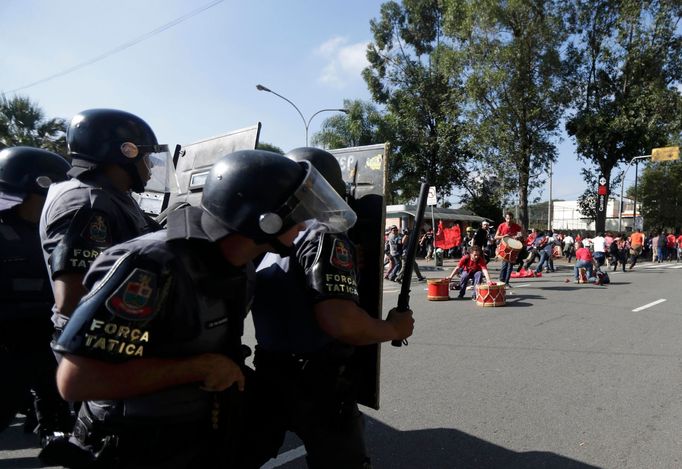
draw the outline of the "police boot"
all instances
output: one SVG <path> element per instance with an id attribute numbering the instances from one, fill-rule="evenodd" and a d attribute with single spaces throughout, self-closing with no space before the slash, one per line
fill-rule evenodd
<path id="1" fill-rule="evenodd" d="M 90 452 L 69 441 L 69 435 L 61 432 L 55 432 L 41 438 L 42 451 L 37 456 L 43 464 L 47 466 L 63 466 L 71 468 L 91 468 L 95 467 L 93 458 Z"/>

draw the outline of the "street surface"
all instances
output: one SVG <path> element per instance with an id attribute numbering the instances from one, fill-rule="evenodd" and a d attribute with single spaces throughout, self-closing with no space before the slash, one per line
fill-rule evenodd
<path id="1" fill-rule="evenodd" d="M 633 469 L 682 468 L 682 308 L 682 264 L 639 263 L 633 272 L 609 272 L 612 284 L 604 287 L 564 283 L 572 274 L 572 266 L 558 259 L 555 272 L 536 279 L 512 279 L 513 289 L 504 308 L 482 308 L 470 300 L 427 301 L 427 283 L 412 283 L 412 307 L 416 318 L 415 332 L 407 347 L 395 348 L 385 344 L 382 349 L 381 410 L 367 410 L 367 440 L 374 467 L 395 469 L 462 468 Z M 41 468 L 33 436 L 22 434 L 18 425 L 0 434 L 0 468 Z M 291 436 L 279 457 L 264 467 L 306 468 L 300 441 Z M 420 261 L 421 272 L 429 278 L 440 278 L 448 274 L 454 263 L 447 260 L 443 269 Z M 384 282 L 384 314 L 397 303 L 399 284 Z M 492 262 L 491 273 L 496 278 L 500 262 Z M 253 343 L 253 331 L 247 331 L 247 342 Z"/>

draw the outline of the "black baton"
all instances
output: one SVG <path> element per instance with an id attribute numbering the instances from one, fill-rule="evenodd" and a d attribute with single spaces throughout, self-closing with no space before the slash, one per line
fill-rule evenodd
<path id="1" fill-rule="evenodd" d="M 415 260 L 417 245 L 417 231 L 422 225 L 428 194 L 428 183 L 425 182 L 421 184 L 420 193 L 417 206 L 417 211 L 415 215 L 415 221 L 413 229 L 409 239 L 407 251 L 405 257 L 403 272 L 403 277 L 401 285 L 401 290 L 398 298 L 397 311 L 404 312 L 409 310 L 410 290 L 411 277 Z M 390 342 L 394 347 L 399 347 L 403 344 L 407 345 L 407 339 L 402 340 L 394 340 Z"/>

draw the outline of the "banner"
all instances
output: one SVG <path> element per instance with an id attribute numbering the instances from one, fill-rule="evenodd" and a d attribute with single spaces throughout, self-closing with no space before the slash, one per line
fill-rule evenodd
<path id="1" fill-rule="evenodd" d="M 448 249 L 459 246 L 461 243 L 461 233 L 459 225 L 457 224 L 450 228 L 445 228 L 441 219 L 438 224 L 438 228 L 435 237 L 435 247 L 443 249 Z"/>

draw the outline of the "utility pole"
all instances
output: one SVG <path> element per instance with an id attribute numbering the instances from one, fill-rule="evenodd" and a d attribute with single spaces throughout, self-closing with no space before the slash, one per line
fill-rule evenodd
<path id="1" fill-rule="evenodd" d="M 547 228 L 548 232 L 552 227 L 552 211 L 553 213 L 552 206 L 552 163 L 550 160 L 549 167 L 549 182 L 548 180 L 549 188 L 548 214 Z"/>

